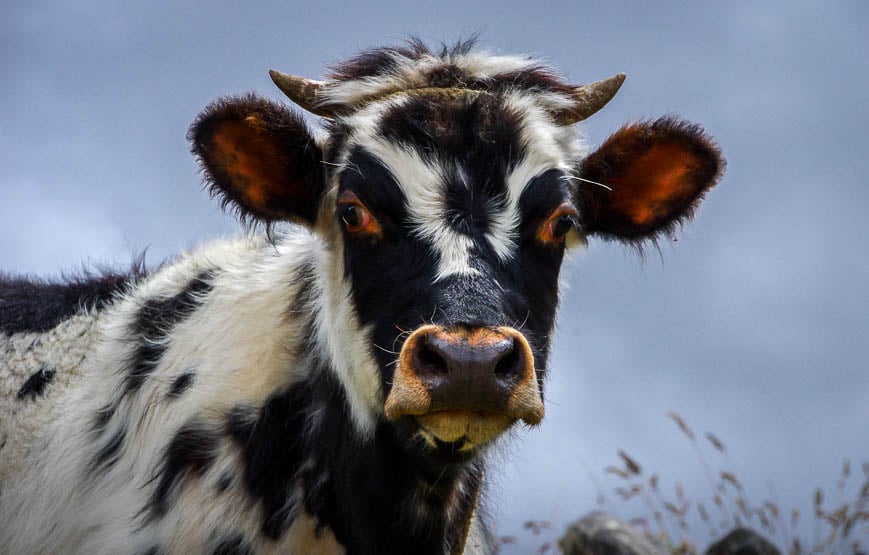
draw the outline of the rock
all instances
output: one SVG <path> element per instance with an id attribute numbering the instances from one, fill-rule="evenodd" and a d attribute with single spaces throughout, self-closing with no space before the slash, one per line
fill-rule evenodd
<path id="1" fill-rule="evenodd" d="M 629 525 L 603 512 L 594 512 L 569 526 L 564 536 L 558 541 L 564 555 L 668 555 L 668 550 L 655 544 L 646 536 Z"/>
<path id="2" fill-rule="evenodd" d="M 737 528 L 728 533 L 725 537 L 710 546 L 706 551 L 706 555 L 781 555 L 781 553 L 773 544 L 757 533 L 752 530 L 744 528 Z"/>

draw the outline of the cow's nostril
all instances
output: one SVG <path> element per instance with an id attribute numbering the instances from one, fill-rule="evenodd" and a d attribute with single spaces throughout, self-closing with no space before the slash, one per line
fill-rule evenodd
<path id="1" fill-rule="evenodd" d="M 441 355 L 436 352 L 424 343 L 419 345 L 415 353 L 417 373 L 431 375 L 444 375 L 448 374 L 448 367 L 447 363 Z"/>
<path id="2" fill-rule="evenodd" d="M 510 379 L 523 374 L 521 366 L 523 363 L 522 357 L 518 349 L 511 349 L 500 358 L 494 368 L 494 373 L 497 378 L 506 379 Z"/>

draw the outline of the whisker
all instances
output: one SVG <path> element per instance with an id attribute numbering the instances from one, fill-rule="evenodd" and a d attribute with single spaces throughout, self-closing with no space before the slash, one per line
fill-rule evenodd
<path id="1" fill-rule="evenodd" d="M 375 343 L 372 343 L 376 348 L 381 350 L 389 354 L 395 355 L 399 354 L 397 352 L 387 349 Z"/>
<path id="2" fill-rule="evenodd" d="M 435 305 L 431 316 L 429 320 L 430 322 L 434 322 L 435 320 L 438 308 L 437 305 Z"/>
<path id="3" fill-rule="evenodd" d="M 519 330 L 523 329 L 527 322 L 530 316 L 530 309 L 526 311 L 526 315 L 524 319 L 517 329 Z"/>
<path id="4" fill-rule="evenodd" d="M 570 180 L 577 180 L 585 182 L 592 184 L 597 185 L 609 191 L 613 191 L 612 187 L 595 181 L 580 177 L 571 175 L 565 175 L 564 178 Z"/>
<path id="5" fill-rule="evenodd" d="M 396 336 L 393 342 L 392 347 L 393 351 L 394 351 L 396 347 L 396 343 L 397 343 L 401 340 L 405 339 L 407 337 L 411 334 L 411 332 L 402 330 L 400 334 Z M 399 330 L 398 326 L 396 326 Z M 399 353 L 394 353 L 397 354 Z"/>

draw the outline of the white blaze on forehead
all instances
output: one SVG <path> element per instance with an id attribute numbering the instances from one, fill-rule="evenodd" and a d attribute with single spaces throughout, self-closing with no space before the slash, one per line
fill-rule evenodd
<path id="1" fill-rule="evenodd" d="M 530 94 L 521 90 L 506 94 L 505 107 L 521 117 L 519 142 L 522 147 L 523 157 L 506 177 L 508 209 L 492 214 L 490 221 L 490 229 L 486 237 L 502 260 L 510 259 L 515 251 L 515 238 L 520 219 L 519 198 L 533 179 L 550 170 L 556 169 L 569 176 L 587 150 L 575 128 L 558 126 L 552 120 L 546 110 L 561 97 L 554 95 Z"/>
<path id="2" fill-rule="evenodd" d="M 508 176 L 507 183 L 510 197 L 517 200 L 533 178 L 551 169 L 558 169 L 566 175 L 570 175 L 587 150 L 575 128 L 555 125 L 546 109 L 541 104 L 541 100 L 550 100 L 547 98 L 541 99 L 541 94 L 515 91 L 505 96 L 505 107 L 522 116 L 519 141 L 523 148 L 524 157 Z"/>
<path id="3" fill-rule="evenodd" d="M 453 275 L 472 275 L 478 272 L 470 266 L 471 249 L 474 241 L 466 235 L 459 233 L 449 226 L 446 201 L 446 182 L 444 168 L 435 161 L 423 157 L 413 149 L 392 143 L 379 138 L 368 138 L 364 148 L 379 159 L 391 172 L 405 196 L 407 209 L 418 236 L 430 244 L 439 257 L 437 280 Z"/>
<path id="4" fill-rule="evenodd" d="M 352 131 L 340 164 L 347 164 L 349 154 L 357 145 L 376 157 L 390 172 L 405 196 L 406 206 L 418 236 L 429 243 L 439 258 L 437 280 L 453 275 L 471 275 L 479 273 L 469 265 L 473 243 L 471 238 L 455 231 L 448 225 L 445 194 L 446 184 L 444 168 L 435 159 L 423 156 L 412 148 L 386 140 L 379 133 L 379 123 L 385 111 L 401 106 L 408 97 L 397 97 L 388 101 L 372 104 L 342 120 Z"/>

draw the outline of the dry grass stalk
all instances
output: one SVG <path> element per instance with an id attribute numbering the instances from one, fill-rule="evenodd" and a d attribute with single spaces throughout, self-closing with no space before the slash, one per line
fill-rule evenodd
<path id="1" fill-rule="evenodd" d="M 823 511 L 822 507 L 824 496 L 823 492 L 821 488 L 816 488 L 814 496 L 814 504 L 815 516 L 819 517 L 823 516 Z"/>
<path id="2" fill-rule="evenodd" d="M 688 427 L 684 419 L 680 415 L 673 411 L 668 411 L 667 416 L 673 420 L 684 434 L 692 440 L 694 440 L 695 436 L 693 431 Z"/>
<path id="3" fill-rule="evenodd" d="M 616 488 L 616 493 L 624 500 L 628 500 L 634 497 L 640 493 L 643 489 L 641 485 L 636 484 L 628 488 Z"/>
<path id="4" fill-rule="evenodd" d="M 609 474 L 613 474 L 623 479 L 629 479 L 630 477 L 629 473 L 615 466 L 607 466 L 604 471 L 604 472 Z"/>
<path id="5" fill-rule="evenodd" d="M 623 450 L 619 450 L 618 455 L 624 463 L 627 470 L 632 474 L 637 475 L 641 475 L 641 466 L 631 457 Z"/>
<path id="6" fill-rule="evenodd" d="M 673 514 L 677 516 L 682 516 L 682 513 L 679 508 L 672 504 L 673 503 L 667 502 L 665 501 L 663 504 L 666 510 Z"/>
<path id="7" fill-rule="evenodd" d="M 707 439 L 715 448 L 717 450 L 723 454 L 727 453 L 724 445 L 717 436 L 707 431 L 704 435 Z"/>
<path id="8" fill-rule="evenodd" d="M 724 482 L 729 483 L 734 487 L 740 492 L 744 491 L 742 485 L 733 473 L 726 471 L 722 471 L 720 474 L 721 478 Z"/>

